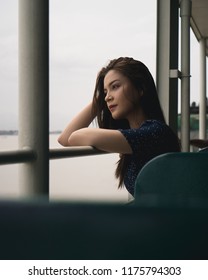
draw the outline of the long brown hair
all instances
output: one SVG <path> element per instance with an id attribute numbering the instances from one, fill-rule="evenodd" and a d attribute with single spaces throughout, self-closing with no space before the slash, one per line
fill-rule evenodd
<path id="1" fill-rule="evenodd" d="M 138 93 L 142 91 L 143 93 L 140 99 L 140 105 L 147 119 L 153 119 L 165 122 L 164 116 L 160 105 L 154 81 L 152 76 L 147 67 L 141 62 L 128 57 L 121 57 L 117 59 L 111 60 L 107 66 L 102 68 L 98 74 L 95 87 L 93 101 L 93 110 L 97 117 L 98 124 L 100 128 L 119 129 L 125 129 L 129 128 L 129 124 L 127 120 L 123 119 L 121 120 L 117 120 L 113 119 L 105 101 L 104 84 L 104 79 L 107 73 L 111 70 L 117 70 L 129 79 L 134 87 L 138 90 Z M 123 185 L 124 178 L 128 162 L 129 156 L 127 155 L 121 155 L 115 174 L 119 181 L 119 188 Z"/>

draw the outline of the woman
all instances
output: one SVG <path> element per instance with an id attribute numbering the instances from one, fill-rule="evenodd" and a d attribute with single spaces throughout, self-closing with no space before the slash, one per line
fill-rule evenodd
<path id="1" fill-rule="evenodd" d="M 137 175 L 143 166 L 150 160 L 158 155 L 169 152 L 178 152 L 180 149 L 178 138 L 166 124 L 164 118 L 159 102 L 154 81 L 149 71 L 145 65 L 139 61 L 126 57 L 121 57 L 111 61 L 106 67 L 102 68 L 98 75 L 96 82 L 93 101 L 73 119 L 62 133 L 58 140 L 61 145 L 66 146 L 92 146 L 98 149 L 108 152 L 119 153 L 120 157 L 116 171 L 116 176 L 119 180 L 119 187 L 125 186 L 129 193 L 134 196 L 134 186 Z M 99 128 L 90 128 L 88 127 L 95 117 L 97 117 Z"/>

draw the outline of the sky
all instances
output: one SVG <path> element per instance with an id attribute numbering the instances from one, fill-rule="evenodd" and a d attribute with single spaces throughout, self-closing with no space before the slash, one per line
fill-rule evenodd
<path id="1" fill-rule="evenodd" d="M 50 130 L 62 130 L 75 114 L 77 114 L 92 99 L 96 77 L 99 70 L 108 63 L 109 60 L 122 56 L 129 56 L 139 60 L 145 63 L 155 79 L 156 57 L 156 0 L 112 0 L 99 1 L 95 0 L 50 0 Z M 18 0 L 0 0 L 0 113 L 0 130 L 18 129 Z M 193 58 L 191 61 L 191 101 L 199 102 L 198 92 L 199 52 L 199 46 L 193 35 L 191 37 L 191 51 Z"/>

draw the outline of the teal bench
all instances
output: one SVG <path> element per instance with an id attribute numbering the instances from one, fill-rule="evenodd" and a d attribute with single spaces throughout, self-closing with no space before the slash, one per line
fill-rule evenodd
<path id="1" fill-rule="evenodd" d="M 177 199 L 190 197 L 197 198 L 203 197 L 208 197 L 208 153 L 169 153 L 157 157 L 152 160 L 145 165 L 139 174 L 136 181 L 135 188 L 135 202 L 138 203 L 145 196 L 160 196 L 160 198 L 164 197 L 168 199 L 168 197 L 172 199 L 174 196 L 176 200 Z"/>
<path id="2" fill-rule="evenodd" d="M 92 260 L 98 259 L 115 260 L 130 260 L 177 259 L 175 260 L 188 259 L 208 259 L 208 199 L 190 199 L 189 205 L 180 204 L 164 206 L 155 204 L 148 208 L 148 203 L 144 206 L 139 205 L 129 206 L 116 204 L 96 203 L 49 202 L 39 201 L 23 202 L 25 201 L 0 201 L 0 240 L 1 244 L 0 249 L 0 259 L 7 260 L 35 260 L 49 259 L 60 260 L 83 260 L 87 259 Z"/>

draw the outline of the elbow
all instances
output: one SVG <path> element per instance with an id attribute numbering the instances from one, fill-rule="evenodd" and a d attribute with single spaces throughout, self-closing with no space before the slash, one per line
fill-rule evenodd
<path id="1" fill-rule="evenodd" d="M 62 135 L 59 136 L 57 140 L 59 144 L 63 146 L 64 147 L 75 146 L 79 146 L 80 144 L 79 137 L 76 132 L 74 132 L 68 137 L 70 138 L 67 138 Z"/>
<path id="2" fill-rule="evenodd" d="M 63 135 L 60 135 L 57 140 L 59 144 L 65 147 L 69 146 L 68 141 L 65 140 L 62 136 Z"/>
<path id="3" fill-rule="evenodd" d="M 67 136 L 61 134 L 58 138 L 57 140 L 59 144 L 65 147 L 74 146 L 82 146 L 84 141 L 83 134 L 80 130 L 79 130 L 72 132 L 70 136 L 69 137 L 65 137 Z"/>

